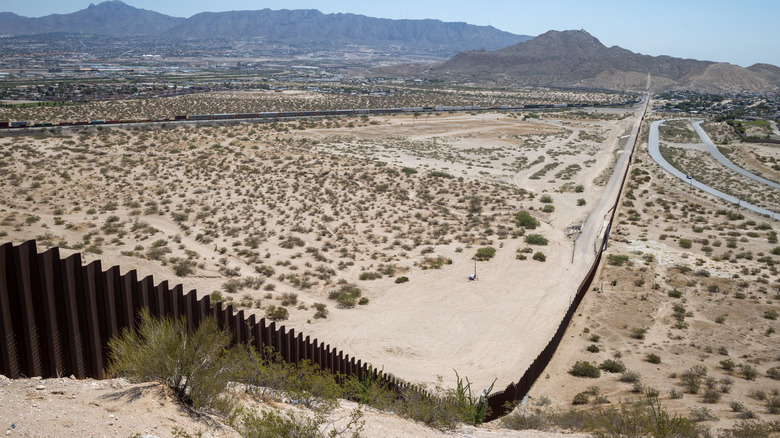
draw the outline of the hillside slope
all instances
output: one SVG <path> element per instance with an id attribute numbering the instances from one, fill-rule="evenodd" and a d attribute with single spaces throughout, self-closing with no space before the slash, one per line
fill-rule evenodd
<path id="1" fill-rule="evenodd" d="M 777 87 L 760 73 L 774 77 L 766 68 L 758 72 L 728 64 L 660 56 L 655 57 L 635 53 L 617 46 L 607 47 L 584 30 L 549 31 L 533 39 L 496 51 L 483 50 L 460 53 L 445 63 L 430 70 L 429 75 L 473 80 L 477 79 L 545 86 L 580 86 L 613 89 L 631 89 L 635 90 L 681 88 L 711 92 L 731 91 L 735 89 L 764 92 L 773 90 Z"/>

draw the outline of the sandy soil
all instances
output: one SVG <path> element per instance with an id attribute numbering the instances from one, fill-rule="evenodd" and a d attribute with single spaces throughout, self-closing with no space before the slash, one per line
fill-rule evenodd
<path id="1" fill-rule="evenodd" d="M 240 437 L 235 430 L 218 419 L 203 413 L 190 411 L 176 402 L 167 388 L 155 383 L 131 384 L 122 379 L 100 381 L 67 379 L 28 379 L 10 380 L 0 375 L 0 420 L 6 436 L 111 437 L 150 436 L 163 438 L 192 436 L 213 437 Z M 454 432 L 442 432 L 402 419 L 395 415 L 366 408 L 363 417 L 365 424 L 360 436 L 367 438 L 408 437 L 441 438 L 454 436 L 523 438 L 538 437 L 553 438 L 573 435 L 530 431 L 513 431 L 497 429 L 493 426 L 471 427 L 465 426 Z M 293 406 L 275 403 L 271 405 L 246 400 L 244 408 L 249 409 L 266 410 L 271 408 L 286 411 L 291 410 L 298 416 L 307 414 Z M 340 427 L 351 411 L 357 408 L 356 404 L 342 400 L 340 407 L 331 416 Z"/>

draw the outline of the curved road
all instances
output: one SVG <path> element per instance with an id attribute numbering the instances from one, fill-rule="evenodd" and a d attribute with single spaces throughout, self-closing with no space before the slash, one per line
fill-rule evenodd
<path id="1" fill-rule="evenodd" d="M 729 202 L 776 220 L 780 220 L 780 215 L 765 209 L 740 200 L 735 197 L 703 184 L 692 178 L 689 179 L 687 175 L 674 167 L 663 158 L 659 149 L 659 126 L 670 119 L 652 122 L 650 128 L 648 147 L 649 154 L 663 169 L 684 182 L 698 189 Z"/>
<path id="2" fill-rule="evenodd" d="M 702 121 L 691 122 L 691 125 L 697 133 L 702 141 L 707 147 L 711 155 L 722 164 L 736 172 L 761 183 L 775 188 L 780 190 L 780 184 L 766 179 L 760 176 L 754 174 L 736 165 L 727 159 L 713 143 L 701 126 Z"/>

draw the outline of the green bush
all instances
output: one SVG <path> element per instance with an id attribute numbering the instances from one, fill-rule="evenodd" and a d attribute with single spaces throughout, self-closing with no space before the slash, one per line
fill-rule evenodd
<path id="1" fill-rule="evenodd" d="M 243 368 L 237 377 L 235 381 L 245 384 L 246 391 L 262 398 L 273 397 L 278 398 L 280 393 L 302 405 L 320 412 L 330 411 L 338 405 L 338 399 L 343 393 L 342 387 L 337 383 L 334 375 L 321 369 L 307 360 L 294 364 L 290 364 L 283 361 L 281 355 L 268 346 L 261 354 L 252 348 L 249 357 L 250 365 Z"/>
<path id="2" fill-rule="evenodd" d="M 641 377 L 639 373 L 634 371 L 624 371 L 626 372 L 622 372 L 621 377 L 620 375 L 619 381 L 627 383 L 637 383 L 640 381 L 640 377 Z"/>
<path id="3" fill-rule="evenodd" d="M 284 306 L 294 306 L 297 304 L 298 300 L 298 295 L 295 293 L 291 293 L 287 292 L 282 294 L 281 299 L 281 305 Z"/>
<path id="4" fill-rule="evenodd" d="M 475 256 L 479 261 L 486 261 L 491 259 L 496 255 L 496 250 L 492 247 L 485 247 L 477 249 Z"/>
<path id="5" fill-rule="evenodd" d="M 378 272 L 363 272 L 359 275 L 359 279 L 364 281 L 380 279 L 382 278 L 382 274 Z"/>
<path id="6" fill-rule="evenodd" d="M 695 422 L 712 421 L 716 421 L 719 419 L 712 412 L 711 410 L 705 407 L 699 408 L 690 408 L 690 414 L 691 420 Z"/>
<path id="7" fill-rule="evenodd" d="M 668 296 L 674 298 L 681 298 L 683 294 L 683 293 L 675 288 L 667 293 Z"/>
<path id="8" fill-rule="evenodd" d="M 372 371 L 362 381 L 351 377 L 345 384 L 345 395 L 356 401 L 390 411 L 412 420 L 421 422 L 428 426 L 443 430 L 454 430 L 460 423 L 476 424 L 481 423 L 488 409 L 485 391 L 474 397 L 471 392 L 471 384 L 466 378 L 464 382 L 456 372 L 457 382 L 457 389 L 443 390 L 437 387 L 438 392 L 442 395 L 435 397 L 430 397 L 425 394 L 410 387 L 399 389 L 389 389 L 387 384 L 373 378 Z M 487 394 L 492 390 L 491 386 L 486 389 Z"/>
<path id="9" fill-rule="evenodd" d="M 193 274 L 197 265 L 194 261 L 185 259 L 180 259 L 175 261 L 173 268 L 175 275 L 181 277 L 185 277 Z"/>
<path id="10" fill-rule="evenodd" d="M 515 222 L 518 227 L 522 227 L 528 229 L 533 229 L 537 228 L 541 223 L 536 219 L 529 213 L 526 211 L 521 211 L 515 214 Z"/>
<path id="11" fill-rule="evenodd" d="M 401 284 L 409 281 L 409 278 L 405 276 L 401 276 L 401 277 L 396 278 L 395 283 L 397 284 Z"/>
<path id="12" fill-rule="evenodd" d="M 553 201 L 552 197 L 549 195 L 544 195 L 540 197 L 540 202 L 547 204 L 552 203 Z"/>
<path id="13" fill-rule="evenodd" d="M 721 392 L 719 390 L 712 388 L 708 388 L 704 393 L 702 397 L 703 402 L 706 403 L 712 404 L 716 403 L 720 400 L 721 396 Z"/>
<path id="14" fill-rule="evenodd" d="M 456 379 L 457 385 L 455 391 L 451 393 L 450 398 L 454 398 L 455 402 L 461 412 L 462 421 L 471 425 L 477 425 L 482 423 L 488 410 L 487 397 L 492 390 L 496 380 L 488 387 L 483 390 L 480 395 L 474 396 L 471 390 L 471 383 L 467 378 L 461 379 L 456 370 Z"/>
<path id="15" fill-rule="evenodd" d="M 767 411 L 771 414 L 779 414 L 780 412 L 780 396 L 776 396 L 769 399 L 768 399 L 766 404 L 767 408 Z M 778 430 L 776 431 L 780 431 L 780 425 L 778 425 Z"/>
<path id="16" fill-rule="evenodd" d="M 569 371 L 570 374 L 577 377 L 581 377 L 596 378 L 600 377 L 600 372 L 598 368 L 594 365 L 589 362 L 585 361 L 577 361 L 572 367 Z"/>
<path id="17" fill-rule="evenodd" d="M 367 372 L 362 379 L 354 375 L 347 378 L 344 383 L 344 395 L 348 398 L 356 401 L 361 404 L 373 406 L 382 409 L 386 409 L 390 407 L 394 401 L 393 395 L 389 388 L 389 383 L 382 380 L 374 376 L 374 369 L 370 364 Z M 380 377 L 383 373 L 383 369 L 376 374 Z"/>
<path id="18" fill-rule="evenodd" d="M 363 413 L 359 407 L 352 411 L 346 421 L 342 421 L 337 425 L 336 420 L 330 416 L 330 412 L 317 411 L 313 416 L 296 416 L 292 411 L 284 414 L 275 410 L 271 411 L 262 411 L 258 413 L 251 411 L 245 413 L 237 419 L 231 422 L 242 437 L 281 438 L 316 438 L 346 436 L 359 437 L 364 426 Z"/>
<path id="19" fill-rule="evenodd" d="M 651 353 L 646 356 L 646 360 L 650 363 L 654 364 L 658 364 L 661 363 L 661 359 L 660 356 Z"/>
<path id="20" fill-rule="evenodd" d="M 686 371 L 681 374 L 680 377 L 683 385 L 689 393 L 694 394 L 698 393 L 702 383 L 703 377 L 705 377 L 707 373 L 706 367 L 699 365 L 697 365 Z"/>
<path id="21" fill-rule="evenodd" d="M 316 311 L 315 310 L 314 318 L 317 319 L 322 319 L 327 318 L 329 312 L 327 308 L 326 304 L 320 303 L 316 303 L 313 305 Z"/>
<path id="22" fill-rule="evenodd" d="M 741 364 L 739 367 L 741 372 L 743 376 L 746 380 L 754 380 L 757 378 L 758 374 L 757 370 L 750 365 L 748 364 Z"/>
<path id="23" fill-rule="evenodd" d="M 314 438 L 319 436 L 319 428 L 313 419 L 304 417 L 296 417 L 291 411 L 284 415 L 275 411 L 261 411 L 259 414 L 251 411 L 242 416 L 237 428 L 242 437 L 259 437 L 282 438 L 288 437 L 309 438 Z"/>
<path id="24" fill-rule="evenodd" d="M 300 238 L 296 236 L 292 236 L 290 235 L 285 238 L 280 242 L 279 246 L 286 249 L 291 249 L 297 247 L 301 247 L 305 246 L 305 242 Z"/>
<path id="25" fill-rule="evenodd" d="M 530 234 L 525 236 L 525 242 L 532 245 L 547 245 L 548 243 L 548 239 L 543 236 L 539 234 Z"/>
<path id="26" fill-rule="evenodd" d="M 337 303 L 337 307 L 344 309 L 354 308 L 357 303 L 357 298 L 347 293 L 341 293 L 334 299 Z"/>
<path id="27" fill-rule="evenodd" d="M 690 249 L 692 246 L 692 242 L 690 239 L 686 239 L 682 238 L 680 239 L 679 240 L 679 246 L 684 249 Z"/>
<path id="28" fill-rule="evenodd" d="M 611 373 L 623 373 L 626 369 L 625 365 L 621 361 L 612 359 L 605 359 L 599 366 L 600 369 Z"/>
<path id="29" fill-rule="evenodd" d="M 768 369 L 766 373 L 767 377 L 768 377 L 774 380 L 780 380 L 780 368 L 774 367 Z"/>
<path id="30" fill-rule="evenodd" d="M 780 431 L 780 425 L 776 422 L 764 422 L 752 420 L 742 420 L 735 423 L 734 424 L 731 429 L 721 429 L 719 436 L 721 438 L 767 438 L 773 435 L 771 433 Z"/>
<path id="31" fill-rule="evenodd" d="M 535 260 L 542 262 L 545 262 L 546 260 L 546 255 L 541 252 L 535 252 L 532 258 Z"/>
<path id="32" fill-rule="evenodd" d="M 443 430 L 454 430 L 457 426 L 463 422 L 463 414 L 461 408 L 452 397 L 444 397 L 437 399 L 432 399 L 412 389 L 404 389 L 399 391 L 399 397 L 391 408 L 392 411 L 411 420 L 420 422 L 430 427 Z"/>
<path id="33" fill-rule="evenodd" d="M 629 260 L 629 257 L 626 255 L 618 255 L 610 254 L 607 258 L 607 263 L 610 265 L 617 266 L 621 266 Z"/>
<path id="34" fill-rule="evenodd" d="M 635 339 L 644 339 L 646 334 L 647 330 L 646 328 L 632 328 L 630 336 Z"/>
<path id="35" fill-rule="evenodd" d="M 531 410 L 519 409 L 510 414 L 505 416 L 500 419 L 501 426 L 508 429 L 515 430 L 543 430 L 550 426 L 551 421 L 548 415 L 539 409 L 538 408 Z"/>
<path id="36" fill-rule="evenodd" d="M 591 344 L 585 349 L 589 352 L 594 353 L 598 353 L 600 350 L 598 346 L 594 344 Z"/>
<path id="37" fill-rule="evenodd" d="M 575 395 L 572 402 L 572 405 L 584 405 L 588 403 L 589 402 L 589 398 L 587 393 L 582 392 Z"/>
<path id="38" fill-rule="evenodd" d="M 564 429 L 600 437 L 666 437 L 691 438 L 703 436 L 693 421 L 687 418 L 671 415 L 663 409 L 657 396 L 648 395 L 645 401 L 621 405 L 620 409 L 611 408 L 590 410 L 574 409 L 563 411 L 542 411 L 538 409 L 522 409 L 502 418 L 501 423 L 506 428 L 517 430 L 559 430 Z"/>
<path id="39" fill-rule="evenodd" d="M 345 284 L 338 289 L 330 292 L 328 298 L 337 302 L 337 307 L 342 308 L 354 308 L 358 303 L 358 299 L 362 296 L 362 291 L 357 286 L 350 284 Z"/>
<path id="40" fill-rule="evenodd" d="M 140 312 L 140 322 L 136 330 L 125 329 L 116 337 L 109 341 L 109 374 L 125 377 L 134 382 L 159 381 L 173 389 L 180 400 L 197 408 L 209 407 L 225 414 L 234 410 L 233 399 L 222 394 L 228 383 L 247 365 L 247 347 L 241 345 L 230 347 L 232 335 L 220 330 L 214 318 L 205 318 L 194 332 L 189 333 L 184 319 L 154 318 L 146 308 Z"/>
<path id="41" fill-rule="evenodd" d="M 274 321 L 279 321 L 288 319 L 289 315 L 289 311 L 284 307 L 279 306 L 279 307 L 271 305 L 266 310 L 265 317 Z"/>
<path id="42" fill-rule="evenodd" d="M 551 205 L 547 204 L 549 205 L 544 205 L 541 209 L 542 212 L 547 213 L 551 213 L 555 211 L 555 207 L 552 205 Z"/>

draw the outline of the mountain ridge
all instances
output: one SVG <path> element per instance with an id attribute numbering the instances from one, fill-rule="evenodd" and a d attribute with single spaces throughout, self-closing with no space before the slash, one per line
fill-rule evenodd
<path id="1" fill-rule="evenodd" d="M 87 8 L 68 14 L 52 14 L 37 18 L 29 18 L 6 12 L 0 14 L 0 28 L 3 34 L 14 36 L 50 33 L 82 33 L 107 35 L 117 37 L 137 36 L 141 34 L 145 36 L 162 36 L 165 31 L 179 23 L 183 18 L 172 17 L 149 10 L 135 8 L 117 0 L 102 2 L 98 5 L 90 4 Z"/>
<path id="2" fill-rule="evenodd" d="M 677 58 L 664 55 L 656 56 L 638 54 L 618 46 L 606 47 L 599 40 L 583 30 L 556 31 L 552 30 L 527 41 L 494 51 L 483 50 L 462 52 L 428 71 L 428 76 L 475 80 L 492 80 L 542 86 L 581 86 L 612 89 L 628 88 L 635 91 L 680 88 L 706 92 L 729 92 L 739 90 L 766 92 L 774 91 L 780 83 L 780 68 L 768 65 L 751 69 L 724 63 Z"/>
<path id="3" fill-rule="evenodd" d="M 528 35 L 517 35 L 488 26 L 478 26 L 465 23 L 451 23 L 438 20 L 396 20 L 370 17 L 354 14 L 326 14 L 314 9 L 293 10 L 285 9 L 278 10 L 264 9 L 252 11 L 205 12 L 187 18 L 179 18 L 129 6 L 119 0 L 111 0 L 68 14 L 56 14 L 35 18 L 29 18 L 10 13 L 0 13 L 0 28 L 3 34 L 14 36 L 47 33 L 90 33 L 116 37 L 143 36 L 194 39 L 242 39 L 259 38 L 299 45 L 314 44 L 337 45 L 352 44 L 376 48 L 429 49 L 449 51 L 450 55 L 461 51 L 483 48 L 494 50 L 530 39 Z"/>

